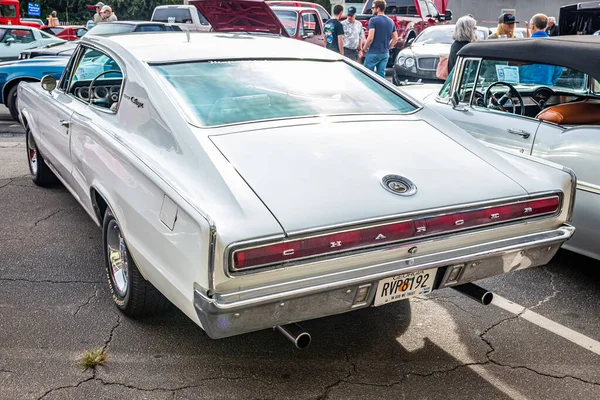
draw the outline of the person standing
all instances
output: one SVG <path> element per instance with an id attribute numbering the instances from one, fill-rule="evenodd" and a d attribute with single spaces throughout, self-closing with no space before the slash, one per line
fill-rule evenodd
<path id="1" fill-rule="evenodd" d="M 50 27 L 58 27 L 60 24 L 58 17 L 57 19 L 57 14 L 56 10 L 53 10 L 51 14 L 48 16 L 47 21 L 47 26 Z"/>
<path id="2" fill-rule="evenodd" d="M 110 6 L 106 5 L 104 5 L 101 10 L 102 20 L 102 22 L 114 22 L 118 21 L 117 17 L 113 12 Z"/>
<path id="3" fill-rule="evenodd" d="M 531 35 L 529 36 L 532 38 L 545 38 L 549 37 L 546 31 L 548 24 L 548 17 L 543 14 L 536 14 L 531 18 L 530 23 L 530 27 L 529 27 Z"/>
<path id="4" fill-rule="evenodd" d="M 344 29 L 340 21 L 343 11 L 343 6 L 339 4 L 335 5 L 333 10 L 334 16 L 325 23 L 324 30 L 326 42 L 326 47 L 331 50 L 339 53 L 344 56 L 344 48 L 343 41 Z"/>
<path id="5" fill-rule="evenodd" d="M 343 29 L 343 41 L 344 55 L 354 61 L 363 56 L 362 53 L 362 47 L 365 40 L 365 36 L 362 24 L 356 20 L 356 8 L 351 6 L 347 11 L 347 19 L 341 22 Z"/>
<path id="6" fill-rule="evenodd" d="M 557 36 L 559 35 L 559 31 L 557 26 L 556 25 L 556 21 L 555 17 L 548 17 L 548 25 L 546 29 L 546 32 L 548 36 Z"/>
<path id="7" fill-rule="evenodd" d="M 448 60 L 448 74 L 452 72 L 454 66 L 457 60 L 457 53 L 465 46 L 473 41 L 477 41 L 477 37 L 476 30 L 477 32 L 476 22 L 471 16 L 463 16 L 457 20 L 452 37 L 454 41 L 451 48 Z"/>
<path id="8" fill-rule="evenodd" d="M 363 52 L 366 53 L 364 64 L 366 68 L 376 72 L 376 73 L 385 79 L 385 71 L 389 57 L 389 50 L 395 46 L 398 40 L 398 34 L 394 23 L 389 17 L 385 16 L 386 2 L 383 0 L 375 0 L 373 3 L 372 12 L 375 16 L 369 20 L 368 29 L 369 29 L 368 36 L 363 46 Z"/>
<path id="9" fill-rule="evenodd" d="M 93 17 L 93 23 L 96 24 L 102 22 L 102 18 L 101 11 L 105 4 L 101 2 L 98 2 L 95 6 L 96 10 L 96 14 Z"/>
<path id="10" fill-rule="evenodd" d="M 510 38 L 514 38 L 514 30 L 516 19 L 514 15 L 509 13 L 506 13 L 501 15 L 498 19 L 498 24 L 496 32 L 488 37 L 488 39 Z"/>
<path id="11" fill-rule="evenodd" d="M 563 72 L 564 68 L 557 66 L 545 64 L 527 64 L 525 65 L 519 66 L 519 83 L 539 85 L 547 86 L 551 87 L 555 85 Z M 543 14 L 535 14 L 530 21 L 530 39 L 548 38 L 549 37 L 546 31 L 548 23 L 548 17 Z"/>

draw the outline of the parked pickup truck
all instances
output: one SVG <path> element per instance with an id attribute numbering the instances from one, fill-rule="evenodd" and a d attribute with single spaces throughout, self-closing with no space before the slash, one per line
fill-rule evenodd
<path id="1" fill-rule="evenodd" d="M 560 8 L 559 23 L 559 35 L 590 35 L 600 31 L 600 1 L 591 1 L 589 2 L 582 2 L 564 6 Z"/>
<path id="2" fill-rule="evenodd" d="M 154 10 L 151 19 L 151 21 L 173 24 L 183 26 L 190 31 L 198 31 L 207 32 L 211 30 L 211 27 L 209 23 L 206 19 L 194 5 L 164 5 L 162 6 L 157 6 Z"/>
<path id="3" fill-rule="evenodd" d="M 272 10 L 285 28 L 289 36 L 294 39 L 303 40 L 324 47 L 326 46 L 324 35 L 324 24 L 318 11 L 314 8 L 293 6 L 276 6 L 270 5 Z"/>
<path id="4" fill-rule="evenodd" d="M 7 25 L 17 25 L 28 26 L 36 28 L 40 27 L 39 23 L 19 18 L 22 14 L 20 9 L 20 5 L 18 0 L 0 0 L 0 24 Z"/>
<path id="5" fill-rule="evenodd" d="M 446 23 L 452 19 L 452 11 L 446 10 L 444 14 L 440 13 L 434 3 L 428 0 L 388 0 L 385 13 L 395 23 L 398 34 L 398 41 L 394 49 L 390 50 L 390 57 L 388 63 L 388 67 L 393 66 L 396 58 L 401 49 L 414 40 L 420 32 L 428 27 Z M 372 9 L 373 0 L 367 0 L 365 4 L 361 15 L 357 15 L 357 19 L 362 23 L 368 36 L 368 22 L 372 15 Z"/>

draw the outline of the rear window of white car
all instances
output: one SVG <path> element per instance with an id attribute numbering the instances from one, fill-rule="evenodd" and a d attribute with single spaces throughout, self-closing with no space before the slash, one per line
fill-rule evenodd
<path id="1" fill-rule="evenodd" d="M 246 61 L 196 62 L 152 66 L 170 87 L 173 96 L 194 122 L 201 126 L 213 126 L 272 119 L 325 115 L 362 114 L 400 114 L 414 111 L 416 107 L 400 96 L 363 72 L 342 61 L 274 60 Z"/>

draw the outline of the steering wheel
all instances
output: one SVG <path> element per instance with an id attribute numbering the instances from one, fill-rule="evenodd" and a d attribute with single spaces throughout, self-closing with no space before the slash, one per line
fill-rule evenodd
<path id="1" fill-rule="evenodd" d="M 509 83 L 498 81 L 489 86 L 486 91 L 484 97 L 484 103 L 487 108 L 495 109 L 507 112 L 509 111 L 505 107 L 506 104 L 510 99 L 511 113 L 516 114 L 516 103 L 520 104 L 520 115 L 525 115 L 525 111 L 523 99 L 517 90 Z M 509 90 L 502 94 L 502 96 L 498 99 L 491 90 L 491 89 L 497 86 L 506 86 Z"/>
<path id="2" fill-rule="evenodd" d="M 92 90 L 95 82 L 101 77 L 107 74 L 112 73 L 117 73 L 123 76 L 122 72 L 119 70 L 109 70 L 101 73 L 96 76 L 91 82 L 89 86 L 89 104 L 92 104 L 93 100 L 93 94 Z"/>

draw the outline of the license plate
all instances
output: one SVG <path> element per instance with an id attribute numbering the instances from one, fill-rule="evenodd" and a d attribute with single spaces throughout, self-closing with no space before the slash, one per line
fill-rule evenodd
<path id="1" fill-rule="evenodd" d="M 436 275 L 437 268 L 427 270 L 412 272 L 381 280 L 378 285 L 374 305 L 379 306 L 396 301 L 403 300 L 416 296 L 429 294 L 432 289 Z"/>

